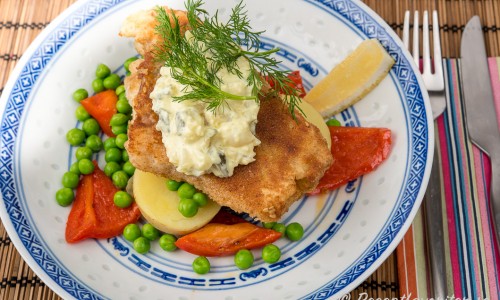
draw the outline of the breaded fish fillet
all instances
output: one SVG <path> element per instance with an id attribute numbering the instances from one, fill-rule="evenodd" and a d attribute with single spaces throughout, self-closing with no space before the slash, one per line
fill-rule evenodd
<path id="1" fill-rule="evenodd" d="M 156 20 L 157 12 L 154 8 L 149 10 L 141 10 L 127 17 L 120 30 L 119 35 L 123 37 L 130 37 L 134 38 L 134 45 L 139 54 L 143 56 L 155 50 L 156 46 L 162 41 L 160 35 L 155 31 L 155 27 L 158 25 L 158 21 Z M 167 12 L 172 13 L 176 16 L 183 31 L 187 28 L 188 23 L 186 11 L 174 10 L 165 6 L 163 7 Z"/>
<path id="2" fill-rule="evenodd" d="M 247 165 L 237 167 L 232 177 L 220 178 L 210 174 L 196 177 L 177 172 L 175 166 L 169 162 L 161 134 L 156 128 L 158 117 L 152 110 L 152 101 L 149 96 L 153 90 L 159 74 L 159 66 L 147 52 L 144 61 L 137 67 L 135 75 L 128 80 L 127 85 L 137 85 L 136 79 L 140 81 L 140 89 L 132 102 L 134 111 L 128 134 L 129 138 L 126 146 L 131 162 L 136 168 L 175 180 L 189 182 L 222 206 L 227 206 L 238 212 L 244 212 L 265 222 L 278 221 L 291 205 L 305 193 L 313 189 L 332 162 L 332 157 L 327 145 L 318 128 L 308 122 L 298 113 L 296 122 L 279 98 L 262 99 L 256 127 L 256 136 L 262 143 L 255 148 L 255 161 Z"/>

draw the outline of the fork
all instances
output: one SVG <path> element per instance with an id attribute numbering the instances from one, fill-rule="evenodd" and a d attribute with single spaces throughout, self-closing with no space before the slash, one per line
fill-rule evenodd
<path id="1" fill-rule="evenodd" d="M 446 299 L 447 295 L 447 291 L 444 242 L 443 231 L 443 223 L 441 199 L 441 190 L 440 167 L 438 160 L 438 151 L 436 145 L 434 148 L 434 156 L 428 185 L 425 196 L 424 205 L 428 244 L 430 255 L 433 297 L 436 299 Z M 422 55 L 423 65 L 421 72 L 424 84 L 429 94 L 430 102 L 434 119 L 440 116 L 446 107 L 446 97 L 444 85 L 443 62 L 441 52 L 438 17 L 437 11 L 433 11 L 433 30 L 432 34 L 433 38 L 433 62 L 430 53 L 429 20 L 428 12 L 424 10 L 423 19 L 423 51 Z M 420 67 L 419 42 L 419 16 L 418 11 L 414 11 L 413 34 L 413 49 L 412 54 L 415 64 Z M 409 51 L 410 12 L 406 11 L 404 19 L 403 36 L 403 43 Z"/>

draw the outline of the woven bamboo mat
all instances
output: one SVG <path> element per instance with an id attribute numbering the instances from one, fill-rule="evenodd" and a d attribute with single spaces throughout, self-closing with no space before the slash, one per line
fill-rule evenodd
<path id="1" fill-rule="evenodd" d="M 399 35 L 402 31 L 403 15 L 406 10 L 438 10 L 440 15 L 443 50 L 443 57 L 459 57 L 459 43 L 461 34 L 468 19 L 475 14 L 480 14 L 484 27 L 487 48 L 489 56 L 500 56 L 500 0 L 364 0 L 364 2 L 377 12 Z M 1 93 L 11 71 L 30 43 L 50 21 L 76 0 L 0 0 L 0 93 Z M 3 226 L 0 221 L 0 299 L 61 299 L 48 288 L 33 272 L 20 256 L 12 244 Z M 398 285 L 395 254 L 393 254 L 368 278 L 355 290 L 351 294 L 351 299 L 358 299 L 360 293 L 366 293 L 371 297 L 392 298 L 400 296 Z"/>

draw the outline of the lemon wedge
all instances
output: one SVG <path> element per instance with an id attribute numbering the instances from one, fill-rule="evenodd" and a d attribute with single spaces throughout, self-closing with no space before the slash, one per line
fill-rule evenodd
<path id="1" fill-rule="evenodd" d="M 304 100 L 311 104 L 325 119 L 338 113 L 357 102 L 378 85 L 378 84 L 388 73 L 394 63 L 394 59 L 389 55 L 377 39 L 369 39 L 364 41 L 339 64 L 333 68 L 325 78 L 312 88 L 310 92 L 305 96 Z"/>
<path id="2" fill-rule="evenodd" d="M 198 213 L 194 216 L 190 218 L 184 217 L 178 210 L 179 197 L 177 193 L 167 189 L 166 184 L 166 179 L 157 175 L 136 169 L 133 179 L 133 192 L 135 200 L 144 218 L 155 227 L 164 232 L 176 235 L 183 235 L 198 229 L 202 227 L 210 221 L 217 213 L 220 209 L 219 205 L 209 199 L 207 204 L 199 208 Z"/>

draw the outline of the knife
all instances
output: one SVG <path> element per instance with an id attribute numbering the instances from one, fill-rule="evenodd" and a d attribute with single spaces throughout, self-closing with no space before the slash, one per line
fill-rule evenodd
<path id="1" fill-rule="evenodd" d="M 466 111 L 465 110 L 467 128 L 469 136 L 473 143 L 483 151 L 490 157 L 492 174 L 490 188 L 490 205 L 494 226 L 493 231 L 496 231 L 496 235 L 497 245 L 500 246 L 500 140 L 500 136 L 489 73 L 482 27 L 478 16 L 475 16 L 470 19 L 465 28 L 462 36 L 461 45 L 461 61 L 463 93 Z"/>

